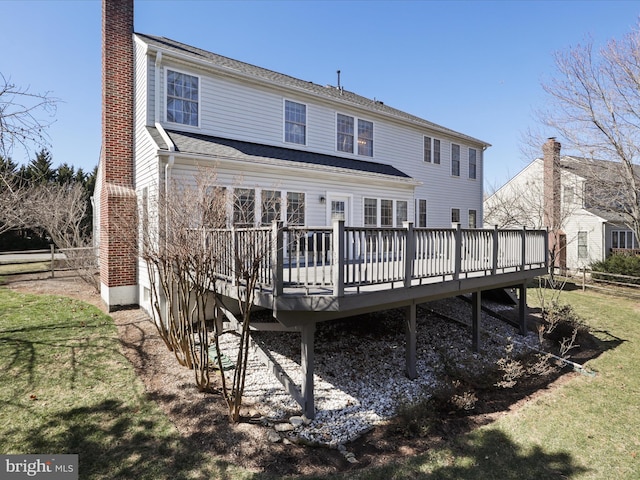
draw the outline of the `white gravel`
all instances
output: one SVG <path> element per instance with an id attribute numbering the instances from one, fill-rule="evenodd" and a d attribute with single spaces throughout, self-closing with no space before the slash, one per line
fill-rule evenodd
<path id="1" fill-rule="evenodd" d="M 402 311 L 394 310 L 318 324 L 315 337 L 315 398 L 316 416 L 314 420 L 294 427 L 288 434 L 310 443 L 335 447 L 358 437 L 376 425 L 392 417 L 400 404 L 428 398 L 433 391 L 443 370 L 443 355 L 461 368 L 469 369 L 478 374 L 504 356 L 510 338 L 518 339 L 515 350 L 526 348 L 519 343 L 534 344 L 536 340 L 532 333 L 527 338 L 519 337 L 516 329 L 483 313 L 481 321 L 482 336 L 480 353 L 472 353 L 470 328 L 455 322 L 445 320 L 431 312 L 443 313 L 467 325 L 471 324 L 471 310 L 468 304 L 458 299 L 449 299 L 418 306 L 417 327 L 417 379 L 409 380 L 405 375 L 405 350 L 404 317 Z M 290 417 L 300 415 L 302 410 L 255 354 L 251 352 L 243 404 L 252 406 L 269 422 L 287 421 Z M 297 385 L 301 384 L 300 351 L 300 333 L 256 332 L 251 335 L 255 342 L 268 351 Z M 236 359 L 237 337 L 226 335 L 221 338 L 222 351 L 232 359 Z"/>

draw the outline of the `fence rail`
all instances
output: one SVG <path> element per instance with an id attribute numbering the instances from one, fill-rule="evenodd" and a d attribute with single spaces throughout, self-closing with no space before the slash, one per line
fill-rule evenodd
<path id="1" fill-rule="evenodd" d="M 53 277 L 56 271 L 60 271 L 72 269 L 78 265 L 85 265 L 93 264 L 97 267 L 98 250 L 94 247 L 88 247 L 66 248 L 60 249 L 51 244 L 50 249 L 29 250 L 19 251 L 10 251 L 0 252 L 0 265 L 3 270 L 3 275 L 38 273 L 49 271 Z M 25 270 L 24 265 L 31 265 L 35 268 Z M 47 265 L 47 268 L 36 268 L 36 265 Z"/>
<path id="2" fill-rule="evenodd" d="M 406 223 L 403 228 L 346 227 L 343 221 L 335 221 L 332 227 L 284 227 L 280 224 L 259 228 L 238 228 L 204 231 L 206 244 L 220 252 L 216 274 L 222 278 L 242 283 L 242 276 L 250 272 L 258 276 L 258 285 L 273 289 L 274 295 L 282 295 L 285 288 L 321 289 L 330 291 L 336 296 L 343 296 L 346 288 L 385 284 L 410 286 L 425 279 L 455 279 L 481 275 L 489 276 L 514 271 L 543 268 L 547 267 L 547 233 L 541 230 L 491 230 L 454 228 L 448 229 L 414 228 L 412 223 Z"/>

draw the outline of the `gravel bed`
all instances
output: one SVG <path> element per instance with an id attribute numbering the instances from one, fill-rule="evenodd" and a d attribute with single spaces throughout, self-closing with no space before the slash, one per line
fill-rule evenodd
<path id="1" fill-rule="evenodd" d="M 443 358 L 478 375 L 504 355 L 511 338 L 515 339 L 514 354 L 536 343 L 535 335 L 519 336 L 515 328 L 483 313 L 481 320 L 481 351 L 475 354 L 471 348 L 471 306 L 459 299 L 448 299 L 417 306 L 417 379 L 411 381 L 404 375 L 405 363 L 404 313 L 398 309 L 318 324 L 315 337 L 315 395 L 316 418 L 310 422 L 293 421 L 287 436 L 309 443 L 336 447 L 358 437 L 376 425 L 392 417 L 401 404 L 429 398 L 436 387 L 443 370 Z M 301 408 L 268 370 L 255 353 L 251 351 L 243 403 L 258 411 L 266 422 L 287 422 L 290 418 L 301 414 Z M 299 386 L 302 379 L 300 363 L 300 333 L 253 332 L 253 341 L 269 353 Z M 221 338 L 222 352 L 232 359 L 237 357 L 237 336 L 226 335 Z M 445 320 L 439 314 L 453 318 L 458 321 Z"/>

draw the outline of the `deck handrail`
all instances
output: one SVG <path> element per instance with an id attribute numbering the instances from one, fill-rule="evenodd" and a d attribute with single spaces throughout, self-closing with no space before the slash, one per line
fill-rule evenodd
<path id="1" fill-rule="evenodd" d="M 275 222 L 271 227 L 217 229 L 208 231 L 207 244 L 220 249 L 220 258 L 224 258 L 216 272 L 220 277 L 237 282 L 240 272 L 246 272 L 246 265 L 254 265 L 258 280 L 258 286 L 272 289 L 275 296 L 283 295 L 286 288 L 303 288 L 308 292 L 314 289 L 339 297 L 344 296 L 346 287 L 358 289 L 377 284 L 387 284 L 408 287 L 430 279 L 455 280 L 476 275 L 496 275 L 502 273 L 547 267 L 548 234 L 545 230 L 513 229 L 467 229 L 457 225 L 452 228 L 436 229 L 415 227 L 412 222 L 405 222 L 402 227 L 360 227 L 346 226 L 342 220 L 335 220 L 332 226 L 309 227 L 283 226 L 282 222 Z"/>

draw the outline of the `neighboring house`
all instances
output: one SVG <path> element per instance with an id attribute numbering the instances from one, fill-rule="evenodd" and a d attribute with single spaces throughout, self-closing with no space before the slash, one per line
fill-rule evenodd
<path id="1" fill-rule="evenodd" d="M 243 217 L 256 226 L 269 222 L 272 216 L 264 205 L 265 199 L 278 198 L 279 216 L 286 224 L 309 225 L 330 225 L 333 218 L 343 218 L 347 226 L 397 227 L 410 220 L 417 227 L 451 228 L 452 223 L 460 223 L 464 229 L 482 226 L 483 155 L 488 143 L 387 106 L 383 102 L 362 97 L 339 86 L 323 86 L 208 52 L 170 39 L 143 34 L 132 34 L 126 19 L 120 23 L 121 11 L 115 6 L 112 27 L 104 45 L 105 90 L 117 89 L 120 81 L 122 92 L 105 93 L 105 102 L 130 99 L 134 110 L 110 120 L 122 129 L 122 117 L 134 117 L 133 137 L 115 141 L 113 151 L 117 156 L 122 145 L 132 142 L 134 163 L 128 185 L 118 194 L 151 202 L 158 197 L 155 189 L 173 179 L 193 177 L 201 166 L 216 167 L 218 185 L 225 186 L 230 195 L 242 199 Z M 103 295 L 107 303 L 135 302 L 141 292 L 116 288 Z M 121 173 L 114 169 L 106 183 L 121 183 Z M 118 72 L 109 77 L 109 71 L 126 72 L 133 64 L 135 76 L 129 79 Z M 117 109 L 105 104 L 106 117 Z M 131 49 L 112 50 L 128 42 Z M 137 279 L 132 285 L 143 284 L 145 275 Z M 110 241 L 102 228 L 101 241 Z M 108 139 L 102 155 L 109 155 Z"/>
<path id="2" fill-rule="evenodd" d="M 556 266 L 571 271 L 575 271 L 606 258 L 613 250 L 626 250 L 639 248 L 635 235 L 625 224 L 622 214 L 603 208 L 603 201 L 597 197 L 602 181 L 608 179 L 614 184 L 617 170 L 615 162 L 596 160 L 560 155 L 560 144 L 554 139 L 550 139 L 543 147 L 544 157 L 536 159 L 484 201 L 485 227 L 496 225 L 501 228 L 548 228 L 551 233 L 558 232 L 558 246 L 555 261 Z"/>

